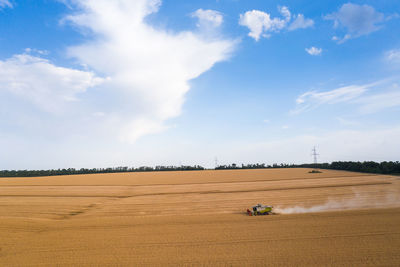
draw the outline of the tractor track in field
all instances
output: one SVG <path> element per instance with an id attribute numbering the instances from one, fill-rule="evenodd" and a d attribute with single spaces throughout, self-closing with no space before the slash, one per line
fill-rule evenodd
<path id="1" fill-rule="evenodd" d="M 48 187 L 77 187 L 84 186 L 91 187 L 89 186 L 98 187 L 139 187 L 162 186 L 185 185 L 193 185 L 216 184 L 231 184 L 235 183 L 242 184 L 250 183 L 267 182 L 292 181 L 306 180 L 310 180 L 344 178 L 350 178 L 348 179 L 363 177 L 375 177 L 382 176 L 382 174 L 362 174 L 357 176 L 341 175 L 336 176 L 316 177 L 292 177 L 288 179 L 282 178 L 275 178 L 266 180 L 264 179 L 249 180 L 241 181 L 225 181 L 227 182 L 219 181 L 209 181 L 201 183 L 168 183 L 146 184 L 120 184 L 116 185 L 100 184 L 79 184 L 73 185 L 41 184 L 9 185 L 4 185 L 0 186 L 1 187 L 39 187 L 43 186 Z M 17 177 L 21 179 L 26 178 L 39 179 L 44 177 Z M 2 178 L 3 179 L 10 178 L 12 177 L 0 177 L 0 182 Z"/>
<path id="2" fill-rule="evenodd" d="M 59 195 L 20 195 L 14 194 L 4 195 L 0 195 L 0 197 L 38 197 L 61 198 L 66 198 L 70 197 L 79 198 L 90 198 L 94 197 L 101 198 L 113 198 L 117 199 L 137 197 L 148 196 L 178 195 L 199 194 L 219 194 L 240 193 L 278 191 L 294 190 L 311 189 L 333 188 L 348 187 L 368 186 L 375 185 L 386 185 L 393 184 L 390 182 L 366 182 L 362 183 L 348 183 L 337 185 L 323 185 L 301 186 L 286 187 L 268 188 L 248 189 L 242 190 L 229 190 L 225 191 L 219 190 L 199 191 L 177 192 L 170 192 L 148 193 L 128 195 Z"/>

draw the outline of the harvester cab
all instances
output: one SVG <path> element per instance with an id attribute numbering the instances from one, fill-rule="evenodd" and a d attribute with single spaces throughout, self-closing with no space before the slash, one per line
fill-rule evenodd
<path id="1" fill-rule="evenodd" d="M 247 212 L 249 216 L 266 215 L 274 214 L 273 213 L 272 211 L 273 207 L 271 206 L 264 205 L 260 204 L 256 204 L 258 205 L 252 207 L 250 211 L 250 209 L 247 209 Z"/>

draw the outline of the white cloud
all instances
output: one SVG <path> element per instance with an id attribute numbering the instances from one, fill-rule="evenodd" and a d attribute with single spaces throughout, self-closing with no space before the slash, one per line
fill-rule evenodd
<path id="1" fill-rule="evenodd" d="M 336 43 L 341 44 L 352 38 L 353 37 L 349 34 L 345 34 L 345 36 L 341 38 L 342 37 L 334 36 L 331 38 L 332 40 L 338 42 Z"/>
<path id="2" fill-rule="evenodd" d="M 33 48 L 34 49 L 30 48 L 25 48 L 25 53 L 28 54 L 35 54 L 44 55 L 48 55 L 50 52 L 46 50 L 41 50 Z"/>
<path id="3" fill-rule="evenodd" d="M 369 84 L 365 85 L 354 85 L 342 87 L 329 91 L 322 92 L 312 91 L 307 92 L 299 96 L 296 100 L 297 108 L 291 113 L 295 113 L 294 114 L 309 110 L 319 106 L 323 104 L 334 104 L 349 101 L 361 96 L 366 92 L 368 88 L 372 87 L 375 84 Z"/>
<path id="4" fill-rule="evenodd" d="M 13 7 L 12 3 L 8 0 L 0 0 L 0 8 L 7 8 L 5 7 L 11 8 Z"/>
<path id="5" fill-rule="evenodd" d="M 318 48 L 313 46 L 314 47 L 306 48 L 305 50 L 308 54 L 316 56 L 314 55 L 321 55 L 322 51 L 322 48 Z"/>
<path id="6" fill-rule="evenodd" d="M 379 29 L 381 24 L 385 19 L 383 14 L 376 11 L 372 6 L 366 5 L 360 5 L 349 3 L 347 3 L 342 5 L 338 11 L 331 14 L 326 15 L 325 19 L 334 21 L 334 27 L 336 28 L 343 27 L 347 29 L 348 33 L 342 38 L 337 37 L 335 38 L 340 44 L 351 38 L 355 38 L 363 35 L 367 35 Z"/>
<path id="7" fill-rule="evenodd" d="M 239 25 L 248 27 L 250 31 L 248 35 L 258 41 L 261 37 L 268 38 L 270 37 L 271 33 L 280 31 L 286 28 L 289 30 L 293 30 L 302 28 L 306 28 L 312 26 L 314 22 L 310 19 L 305 19 L 303 14 L 298 14 L 295 19 L 289 27 L 288 26 L 292 16 L 291 13 L 287 7 L 283 6 L 284 7 L 277 7 L 283 18 L 271 18 L 270 14 L 262 11 L 256 10 L 248 11 L 244 14 L 240 14 Z"/>
<path id="8" fill-rule="evenodd" d="M 311 19 L 305 18 L 303 14 L 298 14 L 288 28 L 288 30 L 304 29 L 305 28 L 311 27 L 314 25 L 314 21 Z"/>
<path id="9" fill-rule="evenodd" d="M 68 54 L 81 64 L 109 78 L 108 82 L 102 86 L 104 95 L 96 97 L 110 97 L 110 101 L 105 101 L 107 111 L 102 110 L 106 115 L 102 116 L 109 121 L 121 139 L 129 142 L 133 142 L 143 135 L 159 132 L 169 127 L 164 124 L 166 120 L 180 115 L 185 96 L 190 87 L 188 82 L 211 68 L 215 63 L 228 59 L 235 46 L 235 41 L 218 38 L 207 38 L 200 33 L 186 31 L 175 33 L 165 29 L 154 28 L 146 22 L 145 18 L 149 15 L 158 11 L 162 1 L 154 0 L 118 0 L 114 1 L 102 0 L 72 0 L 68 2 L 78 12 L 69 16 L 65 20 L 80 29 L 91 32 L 92 39 L 80 45 L 68 48 Z M 222 18 L 217 14 L 213 17 L 210 12 L 203 10 L 199 19 L 204 22 L 207 16 L 213 20 L 214 26 L 222 22 Z"/>
<path id="10" fill-rule="evenodd" d="M 387 60 L 387 61 L 396 63 L 400 63 L 400 49 L 392 49 L 394 50 L 390 50 L 385 53 L 385 57 Z"/>
<path id="11" fill-rule="evenodd" d="M 198 18 L 198 21 L 197 26 L 201 28 L 204 27 L 208 28 L 209 27 L 220 27 L 223 22 L 223 16 L 220 12 L 213 10 L 207 10 L 199 9 L 192 13 L 192 17 Z"/>
<path id="12" fill-rule="evenodd" d="M 367 114 L 379 112 L 385 109 L 400 106 L 400 93 L 398 90 L 398 84 L 387 85 L 393 79 L 386 79 L 373 83 L 362 85 L 352 85 L 339 88 L 324 92 L 312 91 L 307 92 L 299 96 L 296 100 L 296 108 L 290 113 L 297 114 L 315 108 L 322 105 L 329 105 L 341 103 L 348 103 L 354 105 L 356 109 L 355 111 L 360 114 Z"/>
<path id="13" fill-rule="evenodd" d="M 102 78 L 96 77 L 94 73 L 56 66 L 50 63 L 48 60 L 26 54 L 20 54 L 8 59 L 4 61 L 0 61 L 0 90 L 7 91 L 15 95 L 23 98 L 33 103 L 41 109 L 50 112 L 60 112 L 69 102 L 78 100 L 79 95 L 85 92 L 88 88 L 96 86 L 100 84 L 104 81 Z"/>
<path id="14" fill-rule="evenodd" d="M 283 29 L 286 24 L 285 20 L 282 20 L 278 18 L 271 19 L 270 14 L 260 11 L 256 10 L 252 10 L 240 15 L 239 23 L 240 25 L 248 27 L 250 31 L 248 35 L 258 41 L 262 35 L 262 37 L 268 37 L 270 36 L 268 32 L 277 32 L 282 29 Z"/>
<path id="15" fill-rule="evenodd" d="M 287 7 L 285 6 L 281 6 L 283 7 L 278 7 L 278 9 L 281 14 L 284 18 L 284 20 L 286 23 L 290 21 L 291 17 L 291 13 Z"/>
<path id="16" fill-rule="evenodd" d="M 344 102 L 355 98 L 363 94 L 367 89 L 371 85 L 361 85 L 363 86 L 355 85 L 350 85 L 352 86 L 347 86 L 332 90 L 331 91 L 321 92 L 311 91 L 303 94 L 295 101 L 299 104 L 307 102 L 311 100 L 311 99 L 315 100 L 319 103 L 333 103 Z"/>
<path id="17" fill-rule="evenodd" d="M 88 41 L 68 48 L 67 53 L 77 64 L 84 66 L 84 70 L 60 67 L 43 58 L 44 51 L 28 48 L 25 52 L 39 55 L 21 54 L 0 62 L 0 106 L 11 108 L 7 113 L 14 113 L 8 118 L 24 117 L 24 124 L 31 120 L 25 117 L 34 117 L 41 125 L 40 129 L 55 128 L 54 124 L 62 120 L 62 127 L 72 127 L 76 135 L 86 135 L 91 140 L 121 140 L 132 143 L 142 136 L 159 132 L 169 128 L 165 121 L 180 115 L 186 92 L 190 89 L 190 81 L 213 67 L 214 64 L 229 58 L 237 41 L 216 37 L 210 38 L 201 33 L 188 31 L 175 32 L 162 28 L 154 28 L 145 21 L 147 15 L 157 12 L 161 2 L 156 0 L 118 0 L 114 1 L 102 0 L 71 0 L 66 2 L 74 13 L 62 20 L 87 34 L 91 33 Z M 36 105 L 35 113 L 23 104 L 29 101 Z M 43 135 L 61 134 L 65 139 L 70 137 L 63 132 L 44 132 Z M 38 115 L 37 110 L 50 112 Z M 6 123 L 12 123 L 11 119 Z"/>

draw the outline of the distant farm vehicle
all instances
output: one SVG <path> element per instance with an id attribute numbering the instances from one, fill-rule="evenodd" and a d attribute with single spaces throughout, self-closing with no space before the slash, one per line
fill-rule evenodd
<path id="1" fill-rule="evenodd" d="M 271 206 L 264 205 L 260 204 L 256 204 L 258 205 L 252 207 L 251 209 L 247 209 L 247 212 L 249 216 L 267 215 L 271 215 L 274 214 L 272 210 L 273 210 L 273 207 Z"/>

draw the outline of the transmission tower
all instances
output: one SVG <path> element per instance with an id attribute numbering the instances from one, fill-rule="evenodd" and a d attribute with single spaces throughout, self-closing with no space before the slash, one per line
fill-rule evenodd
<path id="1" fill-rule="evenodd" d="M 218 159 L 219 158 L 215 157 L 215 170 L 218 166 Z"/>
<path id="2" fill-rule="evenodd" d="M 317 156 L 320 154 L 317 154 L 315 146 L 314 146 L 312 150 L 312 154 L 310 155 L 312 155 L 314 160 L 314 164 L 317 164 Z"/>

